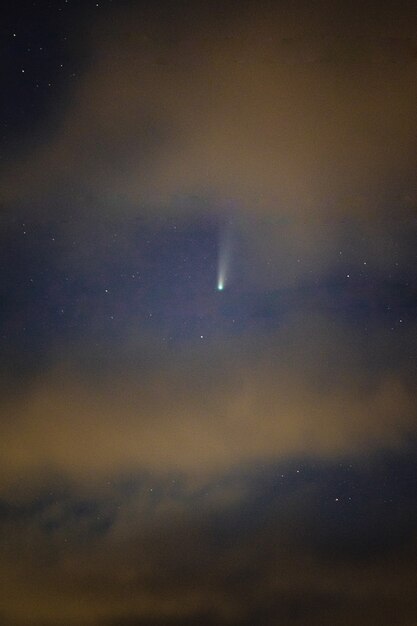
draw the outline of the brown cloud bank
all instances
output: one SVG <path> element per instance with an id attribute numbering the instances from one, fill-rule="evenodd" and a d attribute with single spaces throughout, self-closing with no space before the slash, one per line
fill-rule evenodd
<path id="1" fill-rule="evenodd" d="M 290 323 L 275 335 L 215 339 L 207 344 L 176 349 L 175 355 L 154 350 L 152 366 L 131 362 L 135 351 L 132 337 L 108 354 L 83 346 L 93 367 L 87 370 L 80 352 L 72 365 L 38 375 L 16 396 L 5 397 L 2 408 L 1 437 L 3 450 L 1 458 L 2 473 L 8 484 L 10 477 L 50 467 L 73 476 L 82 476 L 136 470 L 216 473 L 239 464 L 260 460 L 283 459 L 302 455 L 332 458 L 346 454 L 362 455 L 375 450 L 399 446 L 416 428 L 412 376 L 406 363 L 394 358 L 390 345 L 378 347 L 376 338 L 364 350 L 355 334 L 325 319 L 311 323 L 304 317 Z"/>
<path id="2" fill-rule="evenodd" d="M 316 626 L 335 624 L 342 626 L 365 625 L 371 623 L 409 625 L 415 613 L 414 581 L 416 573 L 415 535 L 410 530 L 415 512 L 410 514 L 410 524 L 399 523 L 392 509 L 386 507 L 375 492 L 360 504 L 335 503 L 320 480 L 293 485 L 288 491 L 283 484 L 274 488 L 244 480 L 207 484 L 200 490 L 184 486 L 176 487 L 171 480 L 161 483 L 151 477 L 129 492 L 114 484 L 91 492 L 54 490 L 47 496 L 36 490 L 17 505 L 1 506 L 0 521 L 4 541 L 0 569 L 2 576 L 1 602 L 3 623 L 9 625 L 138 625 L 216 624 L 247 626 L 254 623 Z M 346 534 L 346 523 L 356 525 L 354 535 Z M 325 548 L 316 541 L 320 535 L 325 537 Z M 266 494 L 265 500 L 259 497 L 259 488 Z M 380 537 L 380 545 L 375 547 L 375 536 Z"/>
<path id="3" fill-rule="evenodd" d="M 387 201 L 403 212 L 415 204 L 414 180 L 417 94 L 414 77 L 417 59 L 415 36 L 416 14 L 407 3 L 386 3 L 377 7 L 362 3 L 349 13 L 343 3 L 293 4 L 283 3 L 275 5 L 245 3 L 234 9 L 213 6 L 212 12 L 179 6 L 154 12 L 140 9 L 114 11 L 109 19 L 98 21 L 90 34 L 90 64 L 72 92 L 60 129 L 50 137 L 46 131 L 40 147 L 11 166 L 2 196 L 12 200 L 80 190 L 106 204 L 108 211 L 120 211 L 121 205 L 170 203 L 172 199 L 194 194 L 236 199 L 248 213 L 273 215 L 280 214 L 317 218 L 345 214 L 359 216 L 385 214 Z"/>

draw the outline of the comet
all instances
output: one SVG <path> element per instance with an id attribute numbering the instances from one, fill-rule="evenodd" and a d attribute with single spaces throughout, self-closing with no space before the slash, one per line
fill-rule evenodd
<path id="1" fill-rule="evenodd" d="M 219 240 L 218 265 L 217 282 L 217 290 L 222 291 L 224 290 L 229 279 L 230 271 L 230 266 L 232 247 L 230 228 L 226 227 L 220 235 Z"/>

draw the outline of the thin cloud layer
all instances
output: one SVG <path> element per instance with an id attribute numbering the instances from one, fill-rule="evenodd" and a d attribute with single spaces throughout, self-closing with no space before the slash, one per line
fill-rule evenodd
<path id="1" fill-rule="evenodd" d="M 377 215 L 392 210 L 385 205 L 395 203 L 396 212 L 406 210 L 416 202 L 414 181 L 417 93 L 414 79 L 416 63 L 414 12 L 404 5 L 397 11 L 389 4 L 371 10 L 366 5 L 359 8 L 357 17 L 348 16 L 339 3 L 324 7 L 295 6 L 266 7 L 242 6 L 240 11 L 215 10 L 210 17 L 197 9 L 184 16 L 180 8 L 152 17 L 139 9 L 121 10 L 98 22 L 89 34 L 91 60 L 74 88 L 59 129 L 42 139 L 42 144 L 10 166 L 3 198 L 26 200 L 52 193 L 67 194 L 79 191 L 106 203 L 107 210 L 119 212 L 121 203 L 138 210 L 138 204 L 170 205 L 172 200 L 189 194 L 236 199 L 248 213 L 312 217 Z"/>
<path id="2" fill-rule="evenodd" d="M 2 407 L 2 474 L 8 485 L 19 472 L 41 472 L 44 466 L 74 477 L 101 476 L 131 471 L 176 472 L 187 474 L 220 474 L 229 468 L 262 460 L 286 459 L 305 455 L 331 459 L 348 455 L 362 456 L 383 449 L 396 449 L 416 430 L 414 398 L 409 367 L 398 358 L 395 366 L 382 356 L 386 348 L 372 348 L 381 352 L 382 360 L 377 369 L 366 367 L 367 357 L 354 334 L 324 320 L 311 325 L 304 319 L 284 328 L 275 337 L 258 335 L 237 341 L 224 338 L 210 342 L 199 348 L 175 350 L 175 356 L 162 350 L 153 365 L 131 364 L 122 344 L 118 358 L 113 346 L 110 358 L 102 361 L 105 352 L 90 355 L 90 375 L 81 355 L 75 358 L 79 372 L 71 364 L 37 377 L 17 400 L 13 395 Z"/>

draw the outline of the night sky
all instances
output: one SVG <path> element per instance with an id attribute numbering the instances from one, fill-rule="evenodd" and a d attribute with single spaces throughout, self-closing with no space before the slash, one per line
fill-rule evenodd
<path id="1" fill-rule="evenodd" d="M 417 613 L 417 7 L 413 1 L 188 1 L 60 0 L 26 2 L 8 0 L 2 5 L 0 47 L 0 626 L 416 626 Z"/>

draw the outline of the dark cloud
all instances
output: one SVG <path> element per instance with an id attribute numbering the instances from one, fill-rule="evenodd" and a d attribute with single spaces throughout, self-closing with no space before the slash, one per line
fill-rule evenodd
<path id="1" fill-rule="evenodd" d="M 229 624 L 272 623 L 278 618 L 292 624 L 367 624 L 370 620 L 388 624 L 395 614 L 397 624 L 407 624 L 415 609 L 412 590 L 415 573 L 415 506 L 408 507 L 408 519 L 398 524 L 396 507 L 410 497 L 410 485 L 398 495 L 396 481 L 388 480 L 382 494 L 368 487 L 375 476 L 375 470 L 362 471 L 338 464 L 314 470 L 305 465 L 298 474 L 292 466 L 265 467 L 257 479 L 236 475 L 198 487 L 170 480 L 161 481 L 152 477 L 130 480 L 130 487 L 119 482 L 95 487 L 91 492 L 72 488 L 44 495 L 35 491 L 29 504 L 2 505 L 1 524 L 8 540 L 3 549 L 2 567 L 6 572 L 7 614 L 18 618 L 5 623 L 122 624 L 167 624 L 186 623 Z M 373 525 L 387 536 L 377 551 L 368 543 Z M 384 467 L 384 471 L 398 472 L 395 456 Z M 354 535 L 345 534 L 346 523 L 357 525 Z M 27 545 L 27 550 L 16 559 L 16 546 Z M 323 521 L 328 528 L 326 541 L 321 543 Z M 362 554 L 356 549 L 361 542 L 367 554 Z"/>

